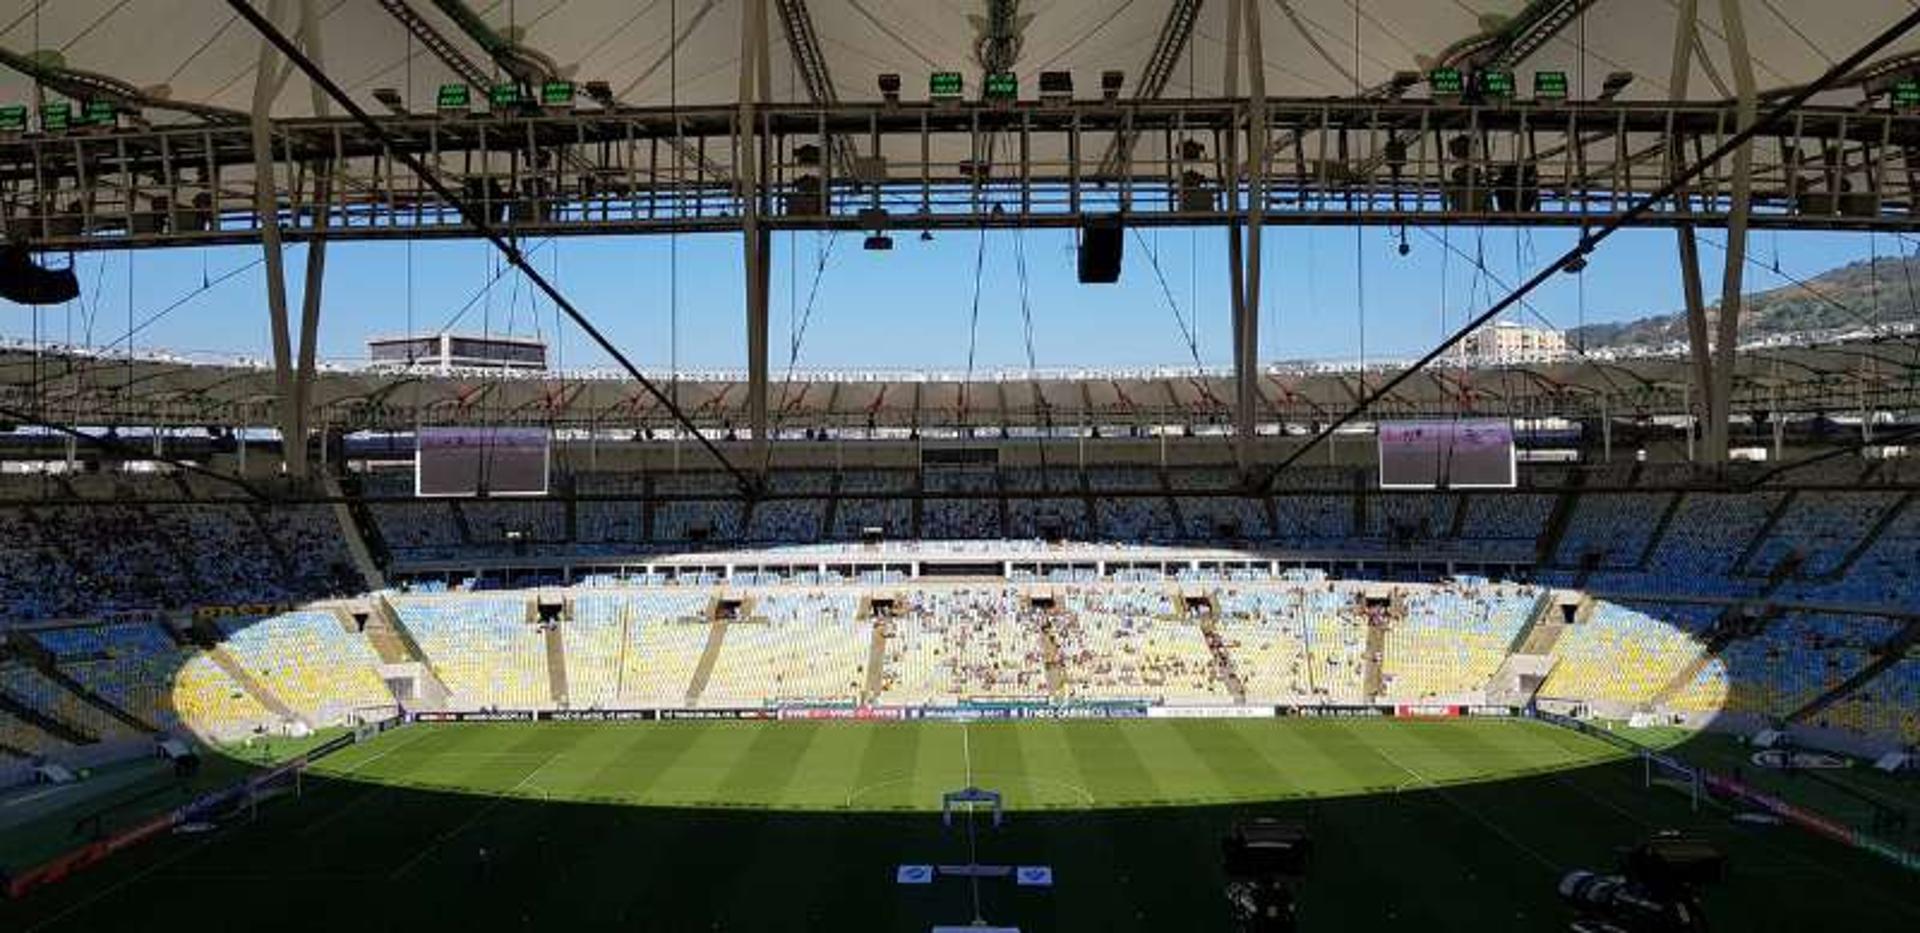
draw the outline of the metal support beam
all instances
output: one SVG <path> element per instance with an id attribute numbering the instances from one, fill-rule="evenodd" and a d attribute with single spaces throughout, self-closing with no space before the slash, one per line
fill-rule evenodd
<path id="1" fill-rule="evenodd" d="M 1175 0 L 1169 7 L 1154 47 L 1136 80 L 1133 99 L 1141 101 L 1159 99 L 1179 62 L 1188 47 L 1203 0 Z M 1130 159 L 1140 131 L 1130 128 L 1115 134 L 1102 156 L 1097 173 L 1102 178 L 1119 176 Z"/>
<path id="2" fill-rule="evenodd" d="M 283 472 L 294 477 L 306 476 L 305 438 L 294 380 L 295 362 L 288 312 L 285 262 L 279 213 L 278 164 L 273 155 L 271 111 L 282 85 L 278 50 L 268 38 L 262 38 L 256 62 L 250 117 L 255 173 L 255 206 L 265 269 L 266 302 L 269 316 Z M 276 25 L 285 13 L 285 0 L 271 0 L 264 16 Z"/>
<path id="3" fill-rule="evenodd" d="M 748 387 L 748 417 L 751 440 L 750 468 L 763 478 L 770 465 L 769 425 L 769 317 L 771 233 L 762 226 L 762 164 L 760 140 L 756 132 L 762 104 L 770 98 L 770 63 L 767 0 L 744 0 L 739 81 L 738 136 L 735 174 L 742 203 L 742 241 L 744 262 Z"/>
<path id="4" fill-rule="evenodd" d="M 377 0 L 381 7 L 397 20 L 431 53 L 465 82 L 484 93 L 491 83 L 490 75 L 465 55 L 405 0 Z"/>
<path id="5" fill-rule="evenodd" d="M 1728 455 L 1732 385 L 1743 295 L 1742 291 L 1752 190 L 1753 148 L 1749 139 L 1733 151 L 1731 167 L 1731 203 L 1728 216 L 1724 271 L 1714 350 L 1713 393 L 1709 400 L 1707 432 L 1707 462 L 1723 463 Z M 1721 15 L 1735 86 L 1738 130 L 1744 131 L 1753 126 L 1757 111 L 1757 84 L 1748 46 L 1740 0 L 1720 0 Z"/>
<path id="6" fill-rule="evenodd" d="M 742 471 L 705 435 L 678 404 L 657 386 L 525 257 L 522 251 L 495 228 L 488 215 L 455 191 L 418 156 L 402 147 L 398 138 L 388 131 L 296 46 L 276 24 L 256 10 L 247 0 L 227 0 L 227 5 L 341 107 L 397 161 L 404 165 L 435 195 L 487 241 L 537 289 L 670 414 L 675 424 L 694 438 L 712 458 L 738 482 L 742 496 L 758 496 L 761 486 Z"/>
<path id="7" fill-rule="evenodd" d="M 1246 178 L 1247 216 L 1244 247 L 1238 225 L 1229 225 L 1230 261 L 1234 263 L 1232 308 L 1235 390 L 1235 460 L 1243 477 L 1251 478 L 1254 466 L 1259 394 L 1258 330 L 1265 192 L 1265 163 L 1269 152 L 1260 5 L 1252 0 L 1230 0 L 1229 17 L 1237 14 L 1244 18 L 1245 59 L 1249 84 L 1249 118 L 1245 150 L 1248 165 L 1242 167 L 1235 151 L 1228 151 L 1235 181 L 1229 188 L 1237 192 L 1242 178 Z M 1239 63 L 1233 60 L 1233 26 L 1229 25 L 1228 86 L 1230 90 Z"/>
<path id="8" fill-rule="evenodd" d="M 1754 120 L 1749 92 L 1749 110 L 1738 131 L 1651 192 L 1634 200 L 1626 212 L 1585 235 L 1571 248 L 1417 360 L 1372 391 L 1280 462 L 1266 480 L 1269 489 L 1283 471 L 1394 391 L 1401 384 L 1432 363 L 1474 331 L 1521 301 L 1551 278 L 1582 260 L 1605 240 L 1680 191 L 1714 165 L 1748 146 L 1756 135 L 1781 123 L 1795 108 L 1902 37 L 1920 23 L 1920 9 L 1908 13 L 1824 73 L 1820 77 Z M 1745 57 L 1744 33 L 1735 58 Z M 1732 7 L 1738 0 L 1722 0 L 1725 6 Z M 1731 387 L 1731 372 L 1726 373 L 1727 383 Z"/>
<path id="9" fill-rule="evenodd" d="M 810 100 L 819 105 L 831 105 L 838 102 L 837 92 L 805 0 L 775 0 L 786 40 L 797 71 Z M 841 179 L 856 178 L 854 162 L 856 152 L 850 137 L 835 133 L 822 143 L 830 151 Z"/>
<path id="10" fill-rule="evenodd" d="M 1696 230 L 1692 224 L 1682 223 L 1675 227 L 1688 333 L 1688 350 L 1691 358 L 1689 398 L 1699 404 L 1699 411 L 1689 413 L 1698 421 L 1703 421 L 1713 390 L 1713 369 Z M 1698 0 L 1680 0 L 1676 21 L 1669 86 L 1671 95 L 1677 100 L 1684 100 L 1691 74 L 1691 55 L 1696 44 Z M 1667 154 L 1670 172 L 1677 172 L 1685 160 L 1684 140 L 1676 134 L 1668 139 Z M 1690 209 L 1692 197 L 1683 186 L 1677 193 L 1676 206 L 1683 217 Z M 1689 426 L 1689 460 L 1692 452 L 1692 430 Z"/>

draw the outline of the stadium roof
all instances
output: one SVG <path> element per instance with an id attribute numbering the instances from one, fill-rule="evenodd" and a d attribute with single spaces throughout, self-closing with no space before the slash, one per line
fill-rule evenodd
<path id="1" fill-rule="evenodd" d="M 969 381 L 947 374 L 855 373 L 799 374 L 770 386 L 774 425 L 780 430 L 839 427 L 1041 426 L 1195 424 L 1224 423 L 1230 416 L 1235 382 L 1228 372 L 1173 370 L 976 375 Z M 48 412 L 73 425 L 273 425 L 278 391 L 271 366 L 46 353 L 17 347 L 0 349 L 0 403 L 14 410 Z M 630 379 L 613 375 L 480 372 L 428 375 L 335 370 L 320 372 L 312 397 L 321 422 L 350 429 L 408 430 L 420 423 L 522 423 L 582 427 L 668 426 L 665 410 Z M 1579 360 L 1495 368 L 1431 367 L 1399 387 L 1371 412 L 1377 418 L 1479 414 L 1520 417 L 1671 416 L 1687 412 L 1688 360 L 1682 355 L 1614 360 Z M 1862 410 L 1920 409 L 1920 336 L 1908 335 L 1879 341 L 1745 350 L 1738 359 L 1734 411 L 1856 414 Z M 1266 369 L 1257 384 L 1261 422 L 1323 423 L 1350 407 L 1363 392 L 1360 372 Z M 678 402 L 703 428 L 746 427 L 746 381 L 738 374 L 682 374 L 674 384 Z M 1364 374 L 1367 387 L 1378 385 L 1396 369 L 1375 367 Z"/>
<path id="2" fill-rule="evenodd" d="M 604 81 L 622 103 L 637 106 L 712 104 L 737 100 L 744 0 L 251 0 L 291 29 L 308 1 L 318 20 L 324 66 L 357 97 L 369 102 L 375 88 L 392 88 L 417 109 L 430 109 L 438 85 L 462 80 L 447 55 L 436 55 L 403 27 L 393 10 L 407 11 L 450 43 L 448 51 L 494 76 L 512 56 L 544 63 L 577 82 Z M 1612 71 L 1635 74 L 1621 99 L 1665 100 L 1680 0 L 1250 0 L 1261 8 L 1268 94 L 1280 97 L 1348 96 L 1388 82 L 1395 72 L 1469 60 L 1525 30 L 1529 37 L 1507 53 L 1521 71 L 1564 70 L 1575 98 L 1595 98 Z M 841 101 L 875 100 L 877 74 L 900 73 L 909 99 L 923 96 L 928 73 L 959 70 L 975 92 L 995 22 L 1012 24 L 997 56 L 1010 54 L 1022 88 L 1033 88 L 1042 70 L 1072 70 L 1084 95 L 1108 68 L 1125 71 L 1129 95 L 1147 69 L 1172 10 L 1189 4 L 1132 0 L 769 0 L 773 100 L 810 101 L 809 80 Z M 151 96 L 245 112 L 250 105 L 260 38 L 221 0 L 18 0 L 0 22 L 0 48 L 16 56 L 0 74 L 0 102 L 30 100 L 34 81 L 20 71 L 17 57 L 110 78 Z M 1805 83 L 1912 7 L 1897 0 L 1829 0 L 1819 3 L 1750 2 L 1744 24 L 1758 83 L 1765 89 Z M 1206 97 L 1223 95 L 1228 1 L 1198 2 L 1190 40 L 1168 69 L 1165 97 Z M 1729 46 L 1716 2 L 1700 2 L 1698 44 L 1688 91 L 1692 99 L 1730 98 Z M 313 100 L 296 77 L 273 103 L 276 117 L 309 116 Z M 1920 50 L 1920 36 L 1906 36 L 1893 52 Z"/>

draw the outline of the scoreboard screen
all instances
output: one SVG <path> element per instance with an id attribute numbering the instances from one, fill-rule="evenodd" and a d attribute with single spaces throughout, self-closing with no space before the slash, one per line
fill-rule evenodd
<path id="1" fill-rule="evenodd" d="M 1381 488 L 1511 488 L 1517 485 L 1514 436 L 1511 423 L 1503 419 L 1466 419 L 1380 423 L 1378 434 Z"/>
<path id="2" fill-rule="evenodd" d="M 535 496 L 547 494 L 550 436 L 545 428 L 497 427 L 422 427 L 417 434 L 416 467 L 416 495 L 421 497 L 477 495 L 506 496 Z"/>

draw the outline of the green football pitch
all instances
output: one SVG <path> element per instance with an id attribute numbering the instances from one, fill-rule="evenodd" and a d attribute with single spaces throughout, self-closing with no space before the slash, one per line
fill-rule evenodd
<path id="1" fill-rule="evenodd" d="M 1716 930 L 1920 929 L 1920 884 L 1897 867 L 1789 827 L 1746 827 L 1712 804 L 1695 811 L 1681 792 L 1645 785 L 1641 764 L 1600 741 L 1525 721 L 1168 720 L 988 723 L 839 723 L 475 724 L 407 727 L 327 758 L 306 775 L 298 796 L 275 801 L 210 833 L 166 838 L 0 909 L 0 930 L 234 929 L 517 930 L 923 930 L 974 919 L 973 890 L 961 881 L 897 885 L 897 866 L 965 861 L 965 835 L 941 825 L 939 795 L 970 783 L 1003 792 L 1010 813 L 999 830 L 978 823 L 981 862 L 1052 867 L 1051 889 L 983 881 L 979 894 L 984 918 L 1028 930 L 1212 930 L 1226 927 L 1218 841 L 1235 820 L 1265 814 L 1304 824 L 1317 842 L 1314 864 L 1300 895 L 1303 930 L 1564 930 L 1568 916 L 1553 888 L 1573 868 L 1612 869 L 1619 850 L 1662 828 L 1708 837 L 1730 854 L 1733 876 L 1707 894 Z"/>

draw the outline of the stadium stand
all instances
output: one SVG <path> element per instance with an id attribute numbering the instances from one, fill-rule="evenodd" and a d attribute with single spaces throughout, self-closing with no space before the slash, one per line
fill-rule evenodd
<path id="1" fill-rule="evenodd" d="M 446 596 L 442 597 L 397 597 L 391 602 L 400 619 L 417 640 L 454 697 L 455 704 L 469 708 L 493 706 L 531 708 L 548 706 L 550 699 L 544 640 L 534 625 L 527 620 L 527 601 L 521 596 Z"/>

